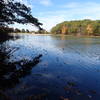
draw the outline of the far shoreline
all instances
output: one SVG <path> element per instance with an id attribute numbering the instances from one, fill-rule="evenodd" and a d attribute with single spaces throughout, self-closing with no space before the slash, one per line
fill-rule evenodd
<path id="1" fill-rule="evenodd" d="M 92 36 L 84 35 L 78 35 L 80 36 L 76 35 L 72 35 L 62 34 L 45 34 L 41 33 L 43 34 L 37 33 L 38 34 L 32 33 L 9 33 L 12 34 L 22 34 L 20 35 L 25 34 L 36 36 L 41 36 L 39 35 L 45 36 L 49 35 L 54 36 L 62 36 L 75 37 L 85 37 L 90 38 L 88 37 L 92 38 L 95 37 L 100 38 L 100 36 L 96 36 L 90 35 Z"/>

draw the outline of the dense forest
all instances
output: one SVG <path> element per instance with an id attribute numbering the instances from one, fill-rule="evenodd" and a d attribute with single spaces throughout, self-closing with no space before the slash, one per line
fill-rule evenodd
<path id="1" fill-rule="evenodd" d="M 88 35 L 88 36 L 92 35 L 96 36 L 100 36 L 100 20 L 96 20 L 84 19 L 86 20 L 82 20 L 70 21 L 65 21 L 61 23 L 56 25 L 56 26 L 51 29 L 51 33 L 54 34 L 60 34 L 75 35 Z"/>

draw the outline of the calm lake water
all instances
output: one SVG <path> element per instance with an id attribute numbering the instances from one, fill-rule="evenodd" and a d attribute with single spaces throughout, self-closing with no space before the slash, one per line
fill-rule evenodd
<path id="1" fill-rule="evenodd" d="M 5 90 L 6 93 L 15 100 L 27 100 L 29 99 L 25 99 L 29 96 L 34 97 L 28 100 L 36 100 L 33 98 L 37 95 L 40 95 L 45 96 L 41 99 L 35 99 L 38 100 L 67 100 L 67 98 L 69 98 L 68 100 L 100 100 L 100 38 L 85 38 L 62 36 L 42 35 L 22 35 L 20 39 L 7 41 L 3 44 L 5 44 L 11 48 L 18 48 L 16 51 L 12 52 L 11 56 L 9 60 L 10 61 L 15 62 L 13 61 L 18 61 L 22 59 L 28 59 L 30 60 L 36 56 L 40 54 L 42 54 L 41 61 L 37 65 L 32 68 L 31 72 L 24 77 L 19 78 L 19 83 L 14 86 L 13 88 L 9 88 Z"/>

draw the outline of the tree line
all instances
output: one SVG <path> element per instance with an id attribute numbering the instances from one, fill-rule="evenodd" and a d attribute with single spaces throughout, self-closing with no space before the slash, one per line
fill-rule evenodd
<path id="1" fill-rule="evenodd" d="M 47 32 L 47 31 L 43 29 L 44 30 L 32 31 L 31 31 L 27 29 L 22 29 L 16 28 L 4 27 L 0 27 L 0 36 L 3 32 L 3 36 L 4 35 L 8 33 L 29 33 L 42 34 L 49 34 L 49 32 Z"/>
<path id="2" fill-rule="evenodd" d="M 1 35 L 3 33 L 29 33 L 32 32 L 27 29 L 22 29 L 14 28 L 4 27 L 0 27 L 0 31 Z"/>
<path id="3" fill-rule="evenodd" d="M 81 20 L 69 21 L 65 21 L 61 23 L 56 25 L 56 26 L 51 29 L 51 33 L 54 34 L 60 34 L 75 35 L 88 35 L 88 36 L 92 35 L 96 36 L 100 36 L 100 20 L 96 20 L 84 19 L 86 20 Z"/>

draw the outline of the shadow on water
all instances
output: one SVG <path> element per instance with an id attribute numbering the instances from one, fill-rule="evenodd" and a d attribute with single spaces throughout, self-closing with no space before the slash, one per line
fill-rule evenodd
<path id="1" fill-rule="evenodd" d="M 6 41 L 12 40 L 16 40 L 20 38 L 18 35 L 13 36 L 7 35 L 3 35 L 0 41 L 0 100 L 12 100 L 8 97 L 9 96 L 5 94 L 4 91 L 10 88 L 12 88 L 16 86 L 20 81 L 20 78 L 24 77 L 30 74 L 33 67 L 35 67 L 35 65 L 36 65 L 41 61 L 40 59 L 42 56 L 42 54 L 40 54 L 35 57 L 31 60 L 27 59 L 23 59 L 19 61 L 11 62 L 9 62 L 9 60 L 13 53 L 17 51 L 20 48 L 10 48 L 8 44 L 6 44 Z"/>
<path id="2" fill-rule="evenodd" d="M 20 38 L 21 37 L 17 34 L 5 33 L 0 33 L 0 44 L 1 44 L 6 41 L 11 40 L 16 40 Z"/>
<path id="3" fill-rule="evenodd" d="M 7 63 L 1 60 L 0 63 L 1 61 L 0 66 L 1 66 L 0 69 L 0 88 L 3 89 L 11 87 L 14 87 L 18 82 L 19 84 L 19 78 L 26 76 L 28 74 L 30 74 L 32 67 L 39 63 L 40 62 L 40 58 L 43 56 L 41 54 L 36 57 L 34 58 L 33 59 L 32 61 L 24 60 L 16 62 L 11 63 Z M 8 55 L 2 53 L 3 56 L 7 58 L 10 56 L 6 56 Z M 16 67 L 20 66 L 20 68 L 18 68 Z M 4 61 L 4 58 L 3 59 Z"/>

